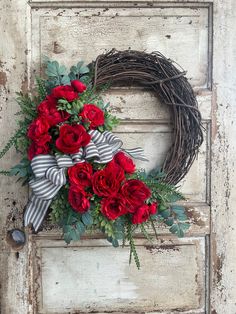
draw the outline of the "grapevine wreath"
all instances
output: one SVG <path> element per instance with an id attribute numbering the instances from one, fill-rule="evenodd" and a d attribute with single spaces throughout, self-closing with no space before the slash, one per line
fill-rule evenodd
<path id="1" fill-rule="evenodd" d="M 42 223 L 46 217 L 62 227 L 65 241 L 78 240 L 85 231 L 101 230 L 114 247 L 128 243 L 130 247 L 130 257 L 134 257 L 136 264 L 140 266 L 133 237 L 138 229 L 149 241 L 151 238 L 148 231 L 151 225 L 157 235 L 156 229 L 161 224 L 168 225 L 171 232 L 181 237 L 190 226 L 183 206 L 174 204 L 178 200 L 184 199 L 175 185 L 185 176 L 193 162 L 203 140 L 201 117 L 193 91 L 185 76 L 185 72 L 178 69 L 173 62 L 157 52 L 149 53 L 129 50 L 125 51 L 114 50 L 98 56 L 96 60 L 87 66 L 80 62 L 68 70 L 56 61 L 45 60 L 45 70 L 46 78 L 36 78 L 36 90 L 29 94 L 18 93 L 17 101 L 21 109 L 16 115 L 22 117 L 18 122 L 19 128 L 0 153 L 1 159 L 12 145 L 24 155 L 21 162 L 7 171 L 0 171 L 6 175 L 16 175 L 31 187 L 32 193 L 24 213 L 24 225 L 29 226 L 37 233 L 42 227 Z M 153 90 L 156 95 L 170 109 L 173 128 L 173 142 L 161 169 L 154 169 L 148 173 L 141 169 L 136 169 L 134 159 L 147 160 L 142 148 L 124 148 L 122 141 L 111 131 L 119 122 L 117 118 L 111 114 L 109 104 L 105 103 L 101 96 L 104 91 L 114 85 L 127 86 L 127 84 L 141 86 Z"/>

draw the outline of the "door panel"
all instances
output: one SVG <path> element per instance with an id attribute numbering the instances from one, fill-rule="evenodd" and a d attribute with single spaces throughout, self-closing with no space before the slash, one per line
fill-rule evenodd
<path id="1" fill-rule="evenodd" d="M 211 66 L 209 60 L 211 48 L 209 38 L 211 34 L 209 6 L 201 6 L 174 8 L 170 5 L 167 7 L 136 7 L 131 1 L 129 6 L 115 8 L 118 2 L 114 2 L 109 5 L 109 1 L 103 8 L 83 8 L 83 4 L 80 8 L 69 8 L 53 10 L 41 8 L 32 8 L 32 56 L 35 67 L 39 67 L 41 55 L 46 55 L 68 65 L 81 59 L 90 62 L 95 59 L 98 54 L 102 53 L 106 50 L 114 47 L 121 50 L 130 48 L 150 52 L 158 50 L 180 64 L 184 64 L 185 68 L 188 72 L 187 76 L 192 84 L 200 88 L 207 88 L 210 83 L 210 72 Z"/>
<path id="2" fill-rule="evenodd" d="M 159 241 L 158 246 L 152 246 L 143 240 L 137 240 L 137 247 L 143 264 L 141 270 L 137 270 L 135 264 L 129 266 L 127 262 L 129 254 L 128 248 L 112 250 L 106 240 L 83 240 L 77 245 L 64 246 L 61 242 L 37 238 L 35 242 L 35 253 L 38 271 L 34 281 L 38 294 L 37 313 L 59 313 L 72 312 L 79 309 L 83 312 L 104 312 L 110 309 L 117 312 L 165 310 L 186 309 L 204 309 L 205 297 L 205 276 L 204 272 L 205 252 L 205 246 L 204 239 L 191 238 L 177 241 L 166 238 Z"/>

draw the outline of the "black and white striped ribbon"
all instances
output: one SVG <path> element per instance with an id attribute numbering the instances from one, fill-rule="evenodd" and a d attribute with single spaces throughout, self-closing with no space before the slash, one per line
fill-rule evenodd
<path id="1" fill-rule="evenodd" d="M 105 164 L 111 161 L 117 152 L 123 150 L 133 158 L 147 161 L 142 148 L 128 149 L 121 149 L 123 142 L 116 136 L 112 132 L 106 131 L 102 133 L 96 130 L 92 130 L 88 132 L 91 136 L 91 140 L 89 144 L 83 148 L 80 149 L 78 153 L 70 155 L 38 155 L 33 158 L 31 163 L 31 167 L 35 178 L 29 182 L 31 188 L 33 193 L 26 207 L 26 210 L 24 216 L 24 225 L 27 226 L 31 223 L 36 233 L 43 221 L 52 200 L 56 195 L 62 186 L 66 184 L 66 177 L 65 170 L 70 167 L 78 163 L 93 159 L 94 162 Z"/>

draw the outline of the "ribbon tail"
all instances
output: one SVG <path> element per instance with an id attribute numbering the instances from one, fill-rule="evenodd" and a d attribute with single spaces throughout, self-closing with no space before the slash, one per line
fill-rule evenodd
<path id="1" fill-rule="evenodd" d="M 123 149 L 123 151 L 124 151 L 133 158 L 136 159 L 144 161 L 149 161 L 146 157 L 144 153 L 144 150 L 142 148 L 138 147 L 137 148 L 131 149 Z"/>
<path id="2" fill-rule="evenodd" d="M 27 226 L 30 224 L 32 224 L 35 231 L 36 232 L 37 232 L 43 221 L 47 213 L 47 211 L 52 201 L 52 199 L 46 200 L 41 199 L 36 196 L 33 194 L 28 203 L 26 207 L 26 210 L 24 214 L 24 225 Z"/>

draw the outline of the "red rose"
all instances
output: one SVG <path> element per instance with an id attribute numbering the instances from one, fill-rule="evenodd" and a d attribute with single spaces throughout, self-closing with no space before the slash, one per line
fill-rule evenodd
<path id="1" fill-rule="evenodd" d="M 93 129 L 104 124 L 104 113 L 101 109 L 96 106 L 92 104 L 85 104 L 81 113 L 80 114 L 81 118 L 82 116 L 82 121 L 85 123 L 90 123 L 90 128 Z"/>
<path id="2" fill-rule="evenodd" d="M 37 155 L 42 154 L 48 154 L 50 150 L 47 144 L 42 145 L 44 146 L 39 146 L 34 142 L 32 142 L 28 149 L 28 159 L 31 160 Z"/>
<path id="3" fill-rule="evenodd" d="M 64 86 L 58 86 L 54 88 L 53 88 L 52 92 L 52 96 L 56 98 L 57 99 L 65 99 L 69 102 L 71 102 L 76 99 L 78 98 L 78 93 L 73 90 L 72 86 L 66 85 Z"/>
<path id="4" fill-rule="evenodd" d="M 90 207 L 90 203 L 88 199 L 85 191 L 81 189 L 77 186 L 70 186 L 69 190 L 68 199 L 68 200 L 74 211 L 81 213 L 85 213 Z"/>
<path id="5" fill-rule="evenodd" d="M 134 214 L 132 218 L 132 223 L 135 224 L 140 224 L 148 220 L 149 216 L 150 216 L 149 211 L 149 206 L 146 204 L 142 204 L 144 205 L 140 206 Z"/>
<path id="6" fill-rule="evenodd" d="M 79 93 L 83 93 L 86 89 L 86 85 L 81 82 L 82 81 L 77 80 L 73 80 L 72 82 L 71 80 L 71 85 L 74 89 L 75 90 Z"/>
<path id="7" fill-rule="evenodd" d="M 56 141 L 56 147 L 61 151 L 65 153 L 72 154 L 77 153 L 81 147 L 86 146 L 90 141 L 90 135 L 88 134 L 83 126 L 77 124 L 72 126 L 67 124 L 66 124 L 60 127 L 60 129 L 59 137 Z"/>
<path id="8" fill-rule="evenodd" d="M 46 119 L 50 125 L 51 126 L 53 126 L 68 119 L 70 115 L 66 111 L 58 110 L 57 109 L 57 102 L 55 98 L 50 95 L 44 100 L 44 101 L 40 103 L 37 109 L 40 117 L 42 117 Z"/>
<path id="9" fill-rule="evenodd" d="M 31 140 L 36 141 L 38 146 L 42 146 L 51 140 L 51 136 L 48 133 L 49 128 L 50 126 L 48 122 L 44 119 L 40 117 L 38 117 L 30 124 L 28 130 L 27 135 Z"/>
<path id="10" fill-rule="evenodd" d="M 140 224 L 146 221 L 147 221 L 150 216 L 151 215 L 155 214 L 157 209 L 157 203 L 153 203 L 150 205 L 144 204 L 138 208 L 136 212 L 134 214 L 132 218 L 132 223 L 135 224 Z"/>
<path id="11" fill-rule="evenodd" d="M 129 179 L 131 180 L 127 180 L 121 188 L 121 192 L 127 203 L 130 205 L 128 209 L 131 212 L 135 212 L 136 208 L 142 205 L 143 205 L 144 201 L 148 199 L 151 195 L 151 193 L 149 189 L 142 181 L 134 179 Z"/>
<path id="12" fill-rule="evenodd" d="M 69 180 L 71 184 L 76 185 L 83 187 L 91 186 L 91 180 L 93 172 L 92 165 L 87 162 L 82 162 L 84 163 L 79 163 L 72 167 L 68 169 Z"/>
<path id="13" fill-rule="evenodd" d="M 103 199 L 101 203 L 102 206 L 101 209 L 102 214 L 108 218 L 110 220 L 114 220 L 118 218 L 118 217 L 127 213 L 124 200 L 120 197 L 118 196 L 116 197 L 112 197 Z"/>
<path id="14" fill-rule="evenodd" d="M 125 177 L 123 169 L 116 165 L 117 164 L 109 163 L 105 169 L 98 171 L 93 175 L 92 182 L 94 193 L 98 195 L 99 196 L 108 197 L 117 194 L 123 181 L 124 181 Z"/>
<path id="15" fill-rule="evenodd" d="M 157 211 L 158 204 L 156 201 L 154 204 L 153 202 L 150 206 L 149 204 L 149 209 L 150 215 L 155 215 Z"/>
<path id="16" fill-rule="evenodd" d="M 131 174 L 135 171 L 135 165 L 132 159 L 129 157 L 123 152 L 118 152 L 114 157 L 114 161 L 121 167 L 122 167 L 125 172 Z"/>

